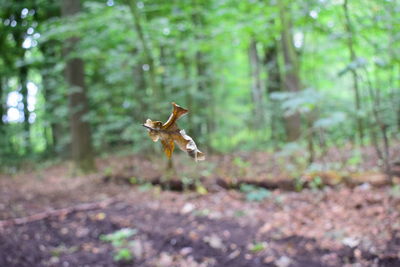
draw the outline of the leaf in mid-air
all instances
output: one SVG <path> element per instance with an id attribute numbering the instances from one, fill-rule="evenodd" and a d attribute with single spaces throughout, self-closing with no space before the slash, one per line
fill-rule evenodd
<path id="1" fill-rule="evenodd" d="M 168 120 L 164 124 L 160 121 L 153 121 L 148 118 L 143 126 L 147 128 L 149 135 L 154 142 L 156 142 L 160 139 L 164 149 L 164 151 L 168 158 L 171 158 L 176 143 L 180 149 L 188 153 L 188 155 L 196 160 L 196 161 L 205 159 L 205 154 L 198 149 L 194 141 L 191 137 L 187 135 L 185 131 L 178 128 L 177 124 L 177 120 L 189 111 L 172 102 L 173 107 L 173 111 Z"/>

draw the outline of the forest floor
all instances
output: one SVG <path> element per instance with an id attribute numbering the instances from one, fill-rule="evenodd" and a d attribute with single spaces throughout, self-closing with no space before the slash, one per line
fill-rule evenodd
<path id="1" fill-rule="evenodd" d="M 282 170 L 266 170 L 262 160 L 268 157 L 260 152 L 246 156 L 214 156 L 210 162 L 195 164 L 181 159 L 176 165 L 177 173 L 169 175 L 172 180 L 177 175 L 186 182 L 182 184 L 167 183 L 161 177 L 164 164 L 142 156 L 110 157 L 98 160 L 99 171 L 89 175 L 74 175 L 68 163 L 45 168 L 22 172 L 12 176 L 0 175 L 0 266 L 279 266 L 392 266 L 400 266 L 400 187 L 386 186 L 382 175 L 375 171 L 354 175 L 321 174 L 317 176 L 324 183 L 331 178 L 333 185 L 321 187 L 321 181 L 304 182 L 302 191 L 296 192 Z M 124 228 L 136 229 L 137 233 L 127 239 L 135 242 L 126 244 L 134 259 L 119 263 L 112 258 L 118 250 L 99 236 L 109 234 Z M 260 201 L 250 201 L 245 197 L 249 194 L 238 189 L 242 180 L 272 189 Z M 306 181 L 312 175 L 303 175 Z M 196 181 L 188 177 L 201 177 Z M 259 183 L 265 180 L 271 181 L 266 184 Z M 169 187 L 175 191 L 161 189 Z M 190 190 L 182 190 L 186 185 Z M 281 188 L 278 184 L 287 184 Z M 152 181 L 154 185 L 145 182 Z"/>

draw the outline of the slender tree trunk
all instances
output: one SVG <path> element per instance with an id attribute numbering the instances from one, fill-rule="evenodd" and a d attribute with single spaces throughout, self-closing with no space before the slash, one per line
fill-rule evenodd
<path id="1" fill-rule="evenodd" d="M 30 113 L 28 109 L 28 88 L 27 90 L 28 74 L 29 70 L 26 64 L 25 59 L 25 50 L 22 46 L 24 39 L 24 33 L 22 29 L 17 29 L 12 34 L 16 44 L 18 56 L 22 63 L 18 70 L 18 79 L 20 87 L 19 90 L 23 98 L 22 100 L 23 106 L 23 111 L 24 119 L 23 126 L 24 130 L 23 134 L 24 146 L 26 153 L 30 152 L 31 145 L 30 138 L 30 128 L 29 117 Z M 23 23 L 19 17 L 17 19 L 18 23 Z"/>
<path id="2" fill-rule="evenodd" d="M 400 92 L 397 92 L 397 101 L 398 99 L 397 104 L 398 102 L 397 109 L 397 126 L 399 133 L 400 131 Z M 398 64 L 398 71 L 399 69 L 398 78 L 398 88 L 400 88 L 400 64 Z"/>
<path id="3" fill-rule="evenodd" d="M 140 14 L 138 10 L 137 4 L 137 0 L 125 0 L 131 11 L 133 18 L 135 30 L 141 44 L 142 50 L 146 64 L 148 65 L 148 84 L 151 88 L 153 96 L 159 95 L 159 89 L 157 81 L 157 78 L 155 70 L 155 61 L 153 56 L 151 52 L 150 46 L 148 42 L 145 37 Z"/>
<path id="4" fill-rule="evenodd" d="M 281 87 L 281 79 L 279 70 L 278 57 L 278 52 L 277 45 L 276 43 L 271 46 L 267 47 L 265 50 L 265 58 L 264 60 L 266 65 L 268 78 L 267 83 L 266 89 L 268 94 L 272 94 L 271 93 L 280 91 Z"/>
<path id="5" fill-rule="evenodd" d="M 186 106 L 189 110 L 193 110 L 193 93 L 191 79 L 191 66 L 190 61 L 187 57 L 186 55 L 182 55 L 180 58 L 184 73 L 185 85 Z M 188 130 L 190 133 L 193 129 L 193 112 L 189 112 L 187 115 L 188 119 Z"/>
<path id="6" fill-rule="evenodd" d="M 0 74 L 0 144 L 1 148 L 0 154 L 4 155 L 8 152 L 10 147 L 9 142 L 9 138 L 6 131 L 6 123 L 2 120 L 5 116 L 7 111 L 6 106 L 6 99 L 7 99 L 4 91 L 5 87 L 4 85 L 6 84 L 5 81 L 6 79 L 3 80 L 3 76 L 2 78 Z"/>
<path id="7" fill-rule="evenodd" d="M 308 163 L 311 164 L 315 161 L 316 157 L 315 144 L 314 143 L 315 136 L 315 132 L 313 127 L 314 123 L 316 120 L 318 115 L 317 114 L 319 113 L 318 110 L 313 110 L 309 112 L 306 117 L 307 123 L 307 130 L 308 128 L 307 136 L 307 140 L 308 154 L 309 152 L 308 159 Z"/>
<path id="8" fill-rule="evenodd" d="M 147 83 L 145 78 L 145 74 L 143 68 L 143 60 L 140 56 L 138 49 L 134 48 L 132 53 L 135 57 L 139 56 L 138 62 L 134 65 L 132 70 L 133 84 L 132 88 L 133 90 L 133 94 L 136 99 L 142 99 L 144 100 L 139 102 L 139 108 L 140 112 L 132 110 L 132 117 L 136 120 L 143 122 L 146 118 L 145 113 L 148 109 L 148 101 L 143 101 L 149 99 L 147 92 L 146 93 Z"/>
<path id="9" fill-rule="evenodd" d="M 29 121 L 30 113 L 28 109 L 28 90 L 27 86 L 28 78 L 28 68 L 26 65 L 22 65 L 19 70 L 20 88 L 20 92 L 23 97 L 22 102 L 23 102 L 24 126 L 24 133 L 25 147 L 27 152 L 29 153 L 31 149 L 30 132 L 30 123 Z"/>
<path id="10" fill-rule="evenodd" d="M 84 171 L 90 171 L 95 168 L 92 150 L 92 144 L 90 127 L 88 122 L 83 118 L 88 112 L 88 102 L 85 89 L 84 74 L 84 63 L 82 59 L 76 57 L 68 59 L 65 69 L 65 78 L 70 88 L 69 95 L 69 104 L 71 136 L 71 140 L 72 157 L 77 167 Z M 76 14 L 81 10 L 80 0 L 70 0 L 66 1 L 63 1 L 62 12 L 63 16 L 71 16 Z M 73 37 L 66 41 L 66 46 L 64 51 L 67 58 L 73 48 L 78 42 L 77 38 Z"/>
<path id="11" fill-rule="evenodd" d="M 196 114 L 202 116 L 202 123 L 195 126 L 196 132 L 197 134 L 201 134 L 206 138 L 207 148 L 209 152 L 211 148 L 211 141 L 210 137 L 211 132 L 215 127 L 215 110 L 212 89 L 211 65 L 208 56 L 204 51 L 198 50 L 195 54 L 196 85 Z M 204 16 L 200 10 L 208 3 L 199 1 L 195 1 L 197 11 L 193 13 L 192 20 L 195 26 L 195 38 L 199 43 L 203 42 L 207 37 L 205 33 L 206 22 Z"/>
<path id="12" fill-rule="evenodd" d="M 378 157 L 382 162 L 384 166 L 384 170 L 388 176 L 388 180 L 391 184 L 393 182 L 392 177 L 391 167 L 390 160 L 390 145 L 388 135 L 388 127 L 389 127 L 382 117 L 380 110 L 382 110 L 381 105 L 381 101 L 380 90 L 373 87 L 368 70 L 365 67 L 364 69 L 367 82 L 367 87 L 368 91 L 371 101 L 371 114 L 372 116 L 370 121 L 372 121 L 370 128 L 371 128 L 371 138 L 376 150 Z M 375 133 L 376 129 L 379 130 L 382 136 L 382 150 L 380 147 L 377 133 Z"/>
<path id="13" fill-rule="evenodd" d="M 160 74 L 160 82 L 159 84 L 160 94 L 161 99 L 165 99 L 169 95 L 169 91 L 166 89 L 168 88 L 167 84 L 167 80 L 168 76 L 167 71 L 168 62 L 167 61 L 170 55 L 168 47 L 164 45 L 161 45 L 160 48 L 160 64 L 163 71 Z"/>
<path id="14" fill-rule="evenodd" d="M 41 72 L 42 77 L 42 81 L 43 93 L 45 100 L 45 111 L 49 116 L 49 124 L 50 128 L 47 140 L 47 150 L 52 154 L 57 154 L 61 155 L 65 157 L 68 154 L 66 145 L 62 145 L 60 141 L 65 130 L 63 125 L 54 111 L 57 106 L 63 104 L 54 97 L 57 92 L 56 83 L 56 78 L 53 73 L 55 67 L 57 55 L 55 51 L 61 44 L 55 41 L 50 41 L 39 46 L 41 50 L 46 59 Z"/>
<path id="15" fill-rule="evenodd" d="M 351 70 L 353 81 L 353 86 L 355 102 L 356 116 L 356 122 L 359 139 L 360 144 L 363 145 L 364 133 L 364 128 L 362 118 L 359 117 L 359 113 L 361 109 L 361 103 L 359 86 L 358 81 L 358 74 L 356 68 L 351 68 Z M 345 18 L 345 25 L 347 36 L 347 45 L 349 50 L 350 58 L 350 62 L 354 62 L 357 58 L 354 47 L 354 32 L 352 24 L 350 19 L 348 7 L 348 0 L 344 0 L 343 5 L 344 14 Z"/>
<path id="16" fill-rule="evenodd" d="M 264 121 L 264 93 L 262 81 L 261 79 L 260 60 L 257 50 L 257 42 L 253 39 L 251 39 L 249 47 L 249 61 L 251 72 L 251 78 L 252 82 L 251 89 L 253 103 L 254 109 L 253 107 L 254 119 L 254 126 L 258 128 L 263 126 Z"/>
<path id="17" fill-rule="evenodd" d="M 197 100 L 197 104 L 201 109 L 203 105 L 204 106 L 207 101 L 208 96 L 206 91 L 207 89 L 207 78 L 208 80 L 207 71 L 207 64 L 205 60 L 205 56 L 202 52 L 198 51 L 196 53 L 196 61 L 197 87 L 198 95 L 200 96 Z M 205 117 L 202 124 L 199 124 L 198 134 L 199 133 L 201 133 L 205 135 L 208 133 L 206 121 L 208 119 Z M 202 115 L 206 115 L 202 111 Z"/>
<path id="18" fill-rule="evenodd" d="M 277 46 L 279 45 L 275 42 L 273 44 L 265 48 L 265 52 L 264 61 L 266 67 L 267 75 L 267 83 L 266 90 L 269 97 L 272 93 L 280 91 L 281 87 L 281 82 L 280 71 L 278 61 L 278 51 Z M 279 108 L 278 104 L 271 100 L 269 104 L 270 106 L 270 122 L 271 136 L 272 140 L 279 140 L 278 129 L 278 124 L 281 120 L 281 116 L 278 112 Z"/>
<path id="19" fill-rule="evenodd" d="M 4 95 L 3 80 L 3 76 L 2 78 L 0 74 L 0 134 L 1 138 L 5 138 L 2 135 L 5 123 L 4 123 L 3 119 L 5 115 L 5 103 L 6 103 Z"/>
<path id="20" fill-rule="evenodd" d="M 282 79 L 282 83 L 283 91 L 291 92 L 295 93 L 301 90 L 301 86 L 299 74 L 299 63 L 296 51 L 294 45 L 293 41 L 292 28 L 291 18 L 288 13 L 289 7 L 287 1 L 280 1 L 280 11 L 281 33 L 281 42 L 284 64 Z M 296 112 L 295 114 L 286 117 L 285 126 L 287 134 L 287 139 L 289 142 L 296 141 L 300 137 L 301 133 L 301 121 L 300 114 Z"/>

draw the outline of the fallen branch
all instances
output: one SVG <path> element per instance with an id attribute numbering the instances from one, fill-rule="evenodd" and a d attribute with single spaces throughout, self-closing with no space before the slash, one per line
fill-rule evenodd
<path id="1" fill-rule="evenodd" d="M 100 202 L 80 204 L 72 207 L 63 208 L 61 209 L 51 210 L 39 213 L 24 217 L 5 220 L 0 220 L 0 232 L 4 228 L 10 226 L 16 225 L 20 225 L 37 221 L 45 219 L 51 217 L 61 216 L 65 216 L 69 214 L 74 212 L 91 210 L 100 208 L 104 208 L 116 201 L 116 199 L 108 199 Z"/>

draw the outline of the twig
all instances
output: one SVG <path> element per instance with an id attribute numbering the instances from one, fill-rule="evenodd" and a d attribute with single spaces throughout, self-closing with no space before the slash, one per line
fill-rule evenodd
<path id="1" fill-rule="evenodd" d="M 0 231 L 7 226 L 20 225 L 37 221 L 45 219 L 49 217 L 61 216 L 65 216 L 71 213 L 80 211 L 84 211 L 101 208 L 104 208 L 116 201 L 116 199 L 108 199 L 100 202 L 80 204 L 72 207 L 63 208 L 61 209 L 51 210 L 39 213 L 24 217 L 5 220 L 0 220 Z"/>

